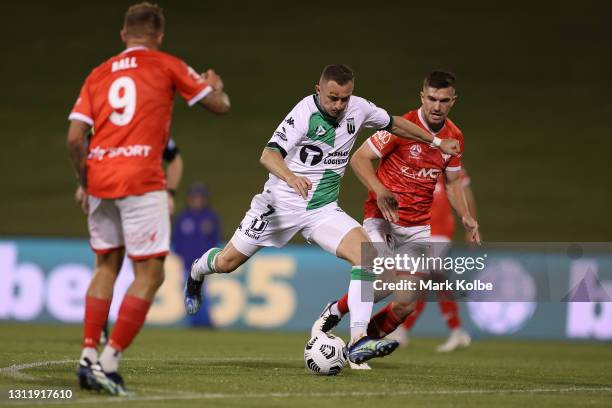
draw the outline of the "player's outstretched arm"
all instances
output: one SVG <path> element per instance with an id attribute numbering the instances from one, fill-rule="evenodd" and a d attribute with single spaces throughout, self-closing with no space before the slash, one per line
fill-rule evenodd
<path id="1" fill-rule="evenodd" d="M 447 139 L 443 140 L 432 135 L 415 124 L 399 116 L 393 116 L 393 123 L 390 132 L 400 137 L 419 141 L 432 144 L 447 154 L 456 155 L 460 153 L 460 145 L 458 141 L 454 139 Z"/>
<path id="2" fill-rule="evenodd" d="M 224 114 L 229 112 L 231 104 L 229 97 L 223 90 L 224 84 L 220 76 L 210 69 L 201 75 L 202 77 L 212 88 L 214 90 L 201 100 L 200 104 L 210 111 L 216 114 Z"/>
<path id="3" fill-rule="evenodd" d="M 479 244 L 480 246 L 481 242 L 478 223 L 470 211 L 470 207 L 460 175 L 460 172 L 456 171 L 457 172 L 447 172 L 446 174 L 448 198 L 450 203 L 461 218 L 463 224 L 470 241 Z"/>
<path id="4" fill-rule="evenodd" d="M 378 157 L 366 140 L 353 155 L 350 161 L 351 166 L 359 179 L 366 188 L 376 194 L 377 200 L 377 204 L 385 219 L 392 222 L 397 222 L 399 218 L 397 212 L 398 204 L 393 194 L 381 183 L 376 174 L 373 163 Z"/>
<path id="5" fill-rule="evenodd" d="M 265 147 L 260 158 L 260 162 L 270 173 L 283 180 L 301 196 L 306 200 L 308 197 L 308 192 L 312 187 L 312 183 L 308 178 L 295 175 L 287 166 L 281 153 L 277 149 Z"/>

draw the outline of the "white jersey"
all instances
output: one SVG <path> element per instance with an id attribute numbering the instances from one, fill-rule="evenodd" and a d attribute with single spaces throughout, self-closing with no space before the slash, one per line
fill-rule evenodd
<path id="1" fill-rule="evenodd" d="M 306 200 L 296 193 L 286 182 L 271 174 L 264 187 L 264 194 L 274 207 L 313 210 L 338 200 L 340 182 L 349 161 L 349 155 L 358 133 L 362 127 L 378 129 L 385 129 L 392 124 L 391 116 L 383 109 L 364 99 L 357 96 L 351 96 L 347 107 L 340 118 L 331 118 L 320 106 L 316 95 L 310 95 L 299 102 L 279 125 L 266 147 L 278 150 L 282 155 L 289 169 L 296 175 L 307 177 L 312 183 L 312 187 Z"/>

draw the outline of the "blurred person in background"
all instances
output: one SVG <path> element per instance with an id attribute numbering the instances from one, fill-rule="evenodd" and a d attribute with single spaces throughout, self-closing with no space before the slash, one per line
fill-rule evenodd
<path id="1" fill-rule="evenodd" d="M 434 192 L 434 196 L 431 213 L 431 238 L 432 242 L 451 243 L 455 230 L 455 220 L 449 200 L 445 179 L 442 175 L 438 180 Z M 435 349 L 440 352 L 448 352 L 467 347 L 471 344 L 471 336 L 462 326 L 460 315 L 459 304 L 453 298 L 453 294 L 447 291 L 441 292 L 437 292 L 439 310 L 450 332 L 447 341 Z M 426 300 L 419 300 L 412 314 L 408 316 L 398 328 L 387 337 L 399 341 L 400 345 L 404 346 L 408 344 L 410 331 L 422 313 L 426 305 Z M 471 186 L 471 181 L 464 167 L 459 175 L 467 206 L 471 214 L 476 218 L 476 207 L 475 198 Z M 437 277 L 441 280 L 447 279 L 445 273 L 434 271 L 432 277 Z M 469 231 L 466 230 L 466 242 L 470 241 Z"/>
<path id="2" fill-rule="evenodd" d="M 161 8 L 147 1 L 130 7 L 125 14 L 121 37 L 127 49 L 95 68 L 87 77 L 69 116 L 70 123 L 67 139 L 68 148 L 77 179 L 86 194 L 83 201 L 87 212 L 90 244 L 96 255 L 96 267 L 86 295 L 82 349 L 77 371 L 80 386 L 87 389 L 103 390 L 113 395 L 128 395 L 118 371 L 121 356 L 140 331 L 155 295 L 164 280 L 163 264 L 170 247 L 170 223 L 167 187 L 161 163 L 164 149 L 168 141 L 175 92 L 179 92 L 189 106 L 200 104 L 213 113 L 222 114 L 229 111 L 230 104 L 221 79 L 212 69 L 200 75 L 179 58 L 159 51 L 164 37 L 165 19 Z M 126 253 L 133 263 L 134 279 L 122 301 L 110 339 L 98 357 L 97 347 L 111 306 L 114 285 Z M 87 148 L 86 138 L 93 128 L 94 132 Z"/>
<path id="3" fill-rule="evenodd" d="M 208 189 L 200 183 L 194 183 L 189 189 L 187 199 L 187 206 L 177 217 L 174 223 L 171 242 L 172 250 L 181 257 L 184 263 L 185 281 L 189 275 L 192 263 L 200 256 L 201 252 L 220 245 L 222 233 L 220 217 L 210 204 L 210 195 Z M 202 305 L 199 311 L 193 315 L 188 315 L 188 321 L 192 327 L 213 327 L 208 308 L 208 302 L 206 296 L 206 287 L 203 286 Z"/>

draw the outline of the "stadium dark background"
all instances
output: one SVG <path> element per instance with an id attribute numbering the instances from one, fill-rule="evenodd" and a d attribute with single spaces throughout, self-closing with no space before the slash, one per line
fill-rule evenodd
<path id="1" fill-rule="evenodd" d="M 445 2 L 315 2 L 161 1 L 167 20 L 164 50 L 181 57 L 199 71 L 212 67 L 222 75 L 234 106 L 231 115 L 218 118 L 177 102 L 172 130 L 185 158 L 186 172 L 177 201 L 182 206 L 187 185 L 196 179 L 208 183 L 214 195 L 213 202 L 223 217 L 228 238 L 267 177 L 258 162 L 260 151 L 278 123 L 297 101 L 312 91 L 323 65 L 343 61 L 357 71 L 356 93 L 399 115 L 418 106 L 421 78 L 432 69 L 452 70 L 457 74 L 459 100 L 450 116 L 466 133 L 465 163 L 472 177 L 484 239 L 491 241 L 612 241 L 611 195 L 612 103 L 611 3 L 605 1 Z M 123 49 L 118 34 L 126 7 L 134 2 L 31 2 L 3 4 L 1 35 L 4 40 L 0 105 L 2 198 L 0 202 L 0 235 L 86 236 L 85 220 L 73 200 L 75 184 L 65 145 L 68 113 L 89 70 Z M 341 189 L 341 206 L 359 220 L 365 191 L 349 169 Z M 358 143 L 368 134 L 363 131 Z"/>

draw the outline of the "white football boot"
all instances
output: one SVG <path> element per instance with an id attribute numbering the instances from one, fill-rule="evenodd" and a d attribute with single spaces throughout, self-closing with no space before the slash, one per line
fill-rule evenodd
<path id="1" fill-rule="evenodd" d="M 436 349 L 439 352 L 451 352 L 458 349 L 468 347 L 471 343 L 471 337 L 467 331 L 462 328 L 458 328 L 453 330 L 452 330 L 446 342 L 438 346 Z"/>

